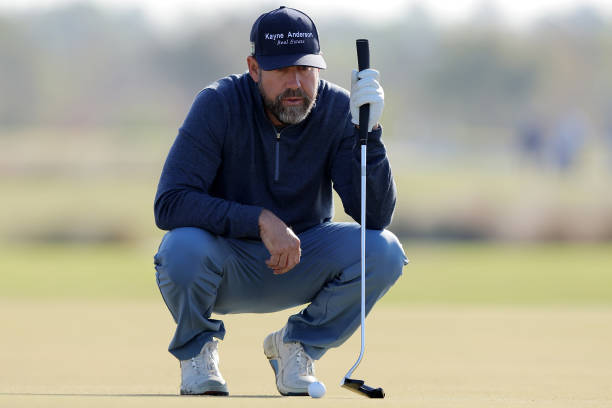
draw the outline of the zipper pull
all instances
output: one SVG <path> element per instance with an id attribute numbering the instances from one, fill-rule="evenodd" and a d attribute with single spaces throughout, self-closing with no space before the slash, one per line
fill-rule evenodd
<path id="1" fill-rule="evenodd" d="M 274 181 L 277 182 L 279 178 L 279 151 L 280 145 L 279 147 L 280 137 L 280 132 L 276 132 L 275 154 L 275 164 Z"/>

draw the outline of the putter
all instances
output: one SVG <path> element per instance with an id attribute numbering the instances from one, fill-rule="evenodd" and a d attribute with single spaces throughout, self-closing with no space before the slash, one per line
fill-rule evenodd
<path id="1" fill-rule="evenodd" d="M 366 200 L 365 196 L 366 188 L 366 166 L 367 144 L 369 113 L 369 104 L 365 104 L 360 107 L 359 112 L 359 135 L 361 147 L 361 348 L 360 353 L 356 362 L 343 378 L 341 386 L 359 394 L 371 398 L 384 398 L 385 394 L 382 388 L 374 388 L 367 386 L 363 380 L 349 378 L 360 363 L 363 357 L 365 348 L 365 233 L 366 229 L 365 224 Z M 370 67 L 369 56 L 369 44 L 367 39 L 358 39 L 356 42 L 359 72 Z"/>

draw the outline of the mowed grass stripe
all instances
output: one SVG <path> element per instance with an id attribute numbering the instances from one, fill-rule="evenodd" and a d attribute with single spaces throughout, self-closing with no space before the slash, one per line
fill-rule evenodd
<path id="1" fill-rule="evenodd" d="M 612 244 L 530 244 L 456 243 L 429 245 L 408 242 L 403 246 L 411 262 L 404 270 L 404 274 L 396 289 L 392 289 L 385 300 L 389 302 L 502 304 L 612 304 Z"/>
<path id="2" fill-rule="evenodd" d="M 612 244 L 542 244 L 518 245 L 483 243 L 468 243 L 428 244 L 405 242 L 403 247 L 411 261 L 397 284 L 383 300 L 384 304 L 422 303 L 446 304 L 612 304 Z M 0 266 L 4 279 L 0 289 L 0 296 L 7 298 L 40 298 L 151 299 L 160 297 L 154 279 L 153 257 L 157 243 L 141 246 L 117 245 L 7 245 L 0 247 Z"/>
<path id="3" fill-rule="evenodd" d="M 20 298 L 111 298 L 150 298 L 159 294 L 155 281 L 153 261 L 154 245 L 149 249 L 136 246 L 106 244 L 102 245 L 23 245 L 1 248 L 0 253 L 0 268 L 4 273 L 5 281 L 0 290 L 0 296 Z"/>

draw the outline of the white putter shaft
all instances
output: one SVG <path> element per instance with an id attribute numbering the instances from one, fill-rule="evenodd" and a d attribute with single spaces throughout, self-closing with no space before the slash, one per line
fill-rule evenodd
<path id="1" fill-rule="evenodd" d="M 365 226 L 366 222 L 365 218 L 366 202 L 366 167 L 367 145 L 362 143 L 361 148 L 361 348 L 360 353 L 356 362 L 346 374 L 343 379 L 341 385 L 345 384 L 345 379 L 350 377 L 361 361 L 363 357 L 365 348 L 365 243 L 365 234 L 366 230 Z"/>
<path id="2" fill-rule="evenodd" d="M 361 235 L 361 346 L 360 353 L 357 360 L 344 377 L 340 385 L 363 396 L 371 398 L 384 398 L 385 394 L 382 388 L 374 388 L 369 386 L 362 380 L 349 378 L 362 360 L 365 349 L 365 316 L 366 312 L 365 303 L 365 265 L 366 259 L 365 255 L 366 237 L 366 170 L 367 148 L 367 137 L 370 114 L 370 108 L 369 103 L 359 107 L 359 139 L 361 146 L 361 221 L 360 229 Z M 356 42 L 359 72 L 369 68 L 370 62 L 369 43 L 367 39 L 358 39 Z"/>

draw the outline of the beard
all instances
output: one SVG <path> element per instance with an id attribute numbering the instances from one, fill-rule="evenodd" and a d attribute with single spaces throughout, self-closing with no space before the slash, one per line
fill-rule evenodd
<path id="1" fill-rule="evenodd" d="M 263 99 L 265 107 L 274 114 L 279 121 L 287 125 L 292 125 L 300 123 L 308 116 L 315 104 L 318 90 L 316 86 L 312 98 L 307 95 L 302 89 L 288 89 L 273 99 L 269 98 L 260 81 L 259 80 L 258 87 Z M 282 99 L 288 97 L 299 97 L 303 98 L 301 105 L 295 106 L 283 106 Z"/>

